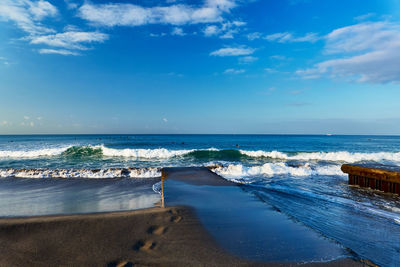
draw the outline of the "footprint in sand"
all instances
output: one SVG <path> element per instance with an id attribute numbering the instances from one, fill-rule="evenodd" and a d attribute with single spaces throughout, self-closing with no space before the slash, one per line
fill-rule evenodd
<path id="1" fill-rule="evenodd" d="M 144 251 L 149 252 L 155 248 L 156 247 L 156 243 L 152 241 L 148 240 L 147 241 L 139 240 L 133 247 L 134 250 L 139 251 Z"/>
<path id="2" fill-rule="evenodd" d="M 181 221 L 182 219 L 182 217 L 180 216 L 172 216 L 170 220 L 172 222 L 177 223 Z"/>
<path id="3" fill-rule="evenodd" d="M 166 233 L 168 229 L 167 227 L 161 226 L 151 226 L 147 231 L 149 234 L 162 235 Z"/>
<path id="4" fill-rule="evenodd" d="M 172 210 L 169 210 L 169 213 L 174 215 L 178 214 L 178 211 L 174 209 L 170 209 Z"/>

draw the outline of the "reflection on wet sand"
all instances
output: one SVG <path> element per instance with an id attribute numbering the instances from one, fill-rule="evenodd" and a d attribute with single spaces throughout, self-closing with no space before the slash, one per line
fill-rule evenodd
<path id="1" fill-rule="evenodd" d="M 0 217 L 30 216 L 60 214 L 69 214 L 88 213 L 112 211 L 133 210 L 154 207 L 156 202 L 160 202 L 160 195 L 156 193 L 152 190 L 152 186 L 159 181 L 159 178 L 151 179 L 150 178 L 140 179 L 125 178 L 121 179 L 57 179 L 55 178 L 47 179 L 0 178 Z"/>

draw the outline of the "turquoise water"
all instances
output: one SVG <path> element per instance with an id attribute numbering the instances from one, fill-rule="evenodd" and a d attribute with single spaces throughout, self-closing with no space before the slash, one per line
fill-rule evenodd
<path id="1" fill-rule="evenodd" d="M 368 258 L 383 266 L 400 266 L 400 201 L 399 196 L 347 186 L 347 177 L 339 169 L 343 163 L 381 163 L 400 166 L 400 136 L 347 136 L 325 135 L 316 136 L 296 135 L 62 135 L 56 136 L 0 136 L 0 193 L 1 201 L 0 214 L 4 216 L 83 212 L 130 209 L 134 206 L 126 204 L 127 199 L 138 197 L 129 194 L 137 188 L 148 198 L 140 201 L 146 204 L 134 208 L 146 207 L 160 197 L 151 188 L 162 167 L 183 166 L 207 166 L 220 175 L 239 184 L 243 190 L 257 197 L 260 202 L 279 211 L 347 247 L 361 257 Z M 56 198 L 58 204 L 50 205 L 54 190 L 64 193 L 63 197 Z M 127 179 L 134 181 L 141 179 L 140 186 L 134 182 L 120 184 Z M 24 203 L 30 203 L 30 209 L 23 209 Z M 103 185 L 98 179 L 115 178 L 106 180 Z M 61 203 L 73 201 L 71 205 Z"/>
<path id="2" fill-rule="evenodd" d="M 199 165 L 213 163 L 239 163 L 245 166 L 255 166 L 274 161 L 290 160 L 306 162 L 310 160 L 318 161 L 339 162 L 373 161 L 391 163 L 400 162 L 400 137 L 390 136 L 337 136 L 275 135 L 67 135 L 41 136 L 0 136 L 0 168 L 89 168 L 153 167 L 169 165 L 185 165 L 190 164 Z"/>

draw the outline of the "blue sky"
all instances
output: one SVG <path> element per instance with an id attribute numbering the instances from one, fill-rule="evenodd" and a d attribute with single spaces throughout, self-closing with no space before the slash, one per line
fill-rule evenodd
<path id="1" fill-rule="evenodd" d="M 254 0 L 250 1 L 230 0 L 100 1 L 67 0 L 63 1 L 0 0 L 0 134 L 57 133 L 274 133 L 313 134 L 400 134 L 400 4 L 389 0 L 342 1 L 334 0 Z"/>

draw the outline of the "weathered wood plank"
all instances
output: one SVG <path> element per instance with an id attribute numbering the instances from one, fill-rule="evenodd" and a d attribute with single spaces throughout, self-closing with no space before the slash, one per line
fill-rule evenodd
<path id="1" fill-rule="evenodd" d="M 400 194 L 400 167 L 396 166 L 385 165 L 375 164 L 344 164 L 341 168 L 342 172 L 349 174 L 349 184 L 354 185 L 358 185 L 361 187 L 365 187 L 382 191 Z"/>

